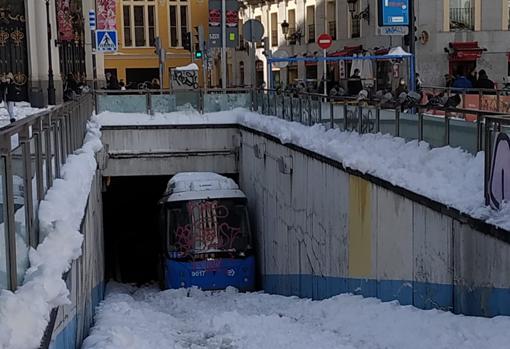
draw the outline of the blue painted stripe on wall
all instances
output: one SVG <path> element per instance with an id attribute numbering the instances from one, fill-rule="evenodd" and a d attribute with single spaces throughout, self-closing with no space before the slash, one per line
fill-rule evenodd
<path id="1" fill-rule="evenodd" d="M 72 319 L 66 326 L 56 337 L 54 341 L 52 341 L 49 347 L 51 349 L 73 349 L 77 348 L 77 339 L 78 327 L 77 329 L 78 322 L 77 320 L 79 316 L 83 316 L 83 314 L 76 314 Z M 95 316 L 95 309 L 104 298 L 105 285 L 104 282 L 100 282 L 97 286 L 92 289 L 91 294 L 92 306 L 94 310 L 91 316 Z"/>
<path id="2" fill-rule="evenodd" d="M 320 300 L 344 293 L 350 293 L 367 297 L 374 297 L 386 301 L 398 300 L 403 305 L 412 305 L 421 309 L 439 309 L 472 316 L 482 316 L 491 317 L 499 315 L 510 316 L 510 289 L 489 288 L 481 287 L 467 287 L 442 284 L 419 282 L 404 280 L 380 280 L 334 277 L 325 277 L 309 275 L 263 275 L 263 290 L 269 293 Z"/>

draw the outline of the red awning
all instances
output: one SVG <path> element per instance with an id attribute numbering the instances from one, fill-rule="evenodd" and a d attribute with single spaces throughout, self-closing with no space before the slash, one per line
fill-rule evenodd
<path id="1" fill-rule="evenodd" d="M 450 53 L 449 57 L 450 61 L 473 61 L 479 59 L 485 49 L 479 47 L 478 42 L 453 42 L 448 45 L 453 49 L 453 53 Z"/>
<path id="2" fill-rule="evenodd" d="M 352 56 L 355 54 L 361 53 L 363 52 L 363 48 L 362 44 L 357 46 L 344 46 L 343 50 L 333 52 L 328 54 L 328 57 L 341 57 Z"/>

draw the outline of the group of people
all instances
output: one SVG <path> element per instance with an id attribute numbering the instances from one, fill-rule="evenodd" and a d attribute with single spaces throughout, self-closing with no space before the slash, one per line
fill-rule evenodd
<path id="1" fill-rule="evenodd" d="M 73 75 L 72 73 L 69 73 L 66 78 L 64 82 L 64 101 L 75 100 L 76 96 L 81 94 L 84 92 L 88 92 L 89 88 L 87 84 L 84 76 L 81 77 Z"/>
<path id="2" fill-rule="evenodd" d="M 157 78 L 153 78 L 150 82 L 146 82 L 142 84 L 138 85 L 130 84 L 126 84 L 123 79 L 118 80 L 116 76 L 108 72 L 106 75 L 106 90 L 118 90 L 135 89 L 142 87 L 140 88 L 149 89 L 155 90 L 160 88 L 160 83 Z"/>
<path id="3" fill-rule="evenodd" d="M 445 74 L 446 86 L 459 89 L 495 89 L 495 85 L 493 81 L 489 78 L 485 70 L 480 70 L 477 74 L 476 71 L 471 71 L 471 73 L 466 73 L 466 71 L 460 68 L 455 77 L 449 74 Z"/>

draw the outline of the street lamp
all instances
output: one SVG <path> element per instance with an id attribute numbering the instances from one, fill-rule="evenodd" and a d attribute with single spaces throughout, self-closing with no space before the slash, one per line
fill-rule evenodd
<path id="1" fill-rule="evenodd" d="M 47 24 L 48 58 L 48 105 L 56 105 L 56 100 L 54 82 L 53 72 L 52 65 L 51 42 L 51 38 L 52 34 L 51 25 L 50 21 L 49 0 L 45 0 L 46 10 Z"/>
<path id="2" fill-rule="evenodd" d="M 287 37 L 289 30 L 289 26 L 290 26 L 288 22 L 285 19 L 281 24 L 281 28 L 284 35 L 285 39 L 287 39 Z"/>
<path id="3" fill-rule="evenodd" d="M 367 22 L 370 26 L 370 8 L 368 3 L 367 6 L 364 10 L 357 14 L 355 14 L 357 7 L 358 0 L 347 0 L 349 9 L 349 11 L 351 14 L 351 18 L 354 19 L 363 19 L 367 20 Z"/>

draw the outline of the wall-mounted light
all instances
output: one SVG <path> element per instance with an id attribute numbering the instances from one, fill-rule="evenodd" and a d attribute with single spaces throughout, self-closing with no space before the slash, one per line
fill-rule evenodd
<path id="1" fill-rule="evenodd" d="M 285 19 L 281 24 L 281 28 L 284 35 L 285 39 L 287 39 L 287 37 L 289 30 L 289 26 L 290 26 L 288 22 Z"/>
<path id="2" fill-rule="evenodd" d="M 362 11 L 356 14 L 358 0 L 347 0 L 349 9 L 349 11 L 351 14 L 351 18 L 354 19 L 365 19 L 370 26 L 370 8 L 368 3 L 367 7 Z"/>

